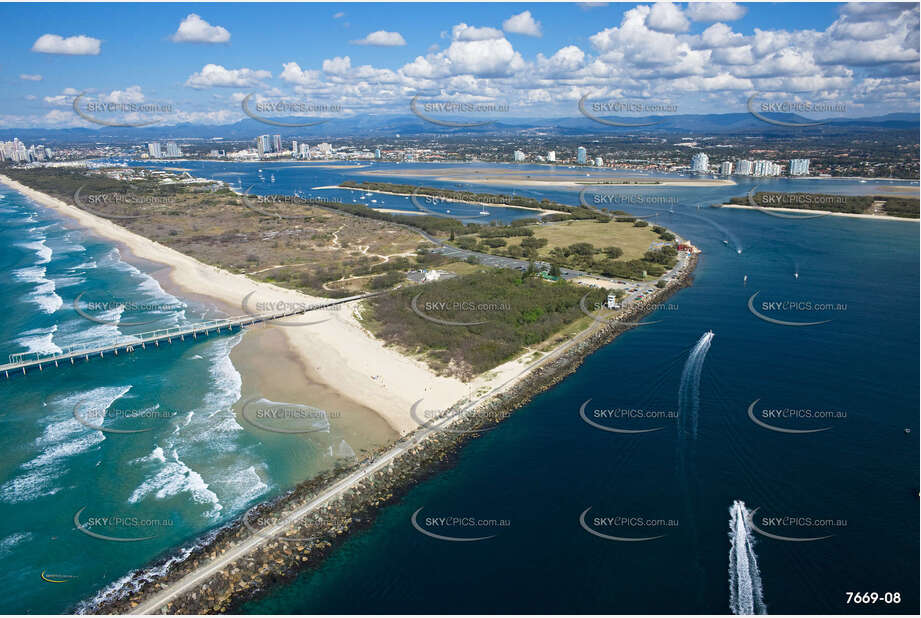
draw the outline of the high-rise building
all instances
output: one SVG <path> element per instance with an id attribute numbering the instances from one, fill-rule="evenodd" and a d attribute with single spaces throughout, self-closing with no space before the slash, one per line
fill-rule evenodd
<path id="1" fill-rule="evenodd" d="M 587 163 L 587 152 L 584 147 L 580 146 L 577 150 L 577 163 L 583 165 Z"/>
<path id="2" fill-rule="evenodd" d="M 736 161 L 735 168 L 735 173 L 738 175 L 742 175 L 747 176 L 752 174 L 752 161 L 748 160 L 740 159 Z"/>
<path id="3" fill-rule="evenodd" d="M 177 142 L 168 142 L 166 145 L 166 156 L 173 158 L 177 157 L 181 157 L 181 151 L 176 143 Z"/>
<path id="4" fill-rule="evenodd" d="M 152 142 L 148 144 L 148 153 L 151 158 L 161 158 L 162 154 L 161 153 L 161 146 L 159 142 Z"/>
<path id="5" fill-rule="evenodd" d="M 378 148 L 376 148 L 374 152 L 374 158 L 377 159 L 381 159 L 382 157 L 381 150 Z"/>
<path id="6" fill-rule="evenodd" d="M 515 162 L 523 162 L 525 159 L 525 155 L 522 151 L 518 150 L 515 150 L 513 154 L 513 158 Z"/>
<path id="7" fill-rule="evenodd" d="M 720 170 L 720 174 L 726 176 L 731 175 L 733 170 L 733 166 L 732 162 L 728 161 L 721 162 Z"/>
<path id="8" fill-rule="evenodd" d="M 310 159 L 310 149 L 309 144 L 303 143 L 299 145 L 299 153 L 301 157 L 306 159 Z"/>
<path id="9" fill-rule="evenodd" d="M 595 166 L 600 167 L 604 166 L 603 158 L 599 156 L 595 158 L 594 162 Z"/>
<path id="10" fill-rule="evenodd" d="M 709 157 L 704 153 L 697 153 L 693 155 L 691 162 L 691 172 L 698 173 L 705 173 L 709 172 Z"/>
<path id="11" fill-rule="evenodd" d="M 268 135 L 261 135 L 256 138 L 256 149 L 259 156 L 262 157 L 266 154 L 272 152 L 270 136 Z"/>
<path id="12" fill-rule="evenodd" d="M 548 162 L 555 162 L 556 160 L 556 156 L 555 151 L 550 150 L 552 151 L 548 151 L 547 156 L 546 158 Z"/>
<path id="13" fill-rule="evenodd" d="M 323 142 L 319 144 L 316 148 L 316 150 L 320 155 L 325 156 L 329 156 L 333 151 L 331 144 Z"/>
<path id="14" fill-rule="evenodd" d="M 296 140 L 295 140 L 293 141 L 292 142 L 292 149 L 291 147 L 292 157 L 296 158 L 298 154 L 298 144 Z"/>
<path id="15" fill-rule="evenodd" d="M 791 159 L 789 166 L 789 175 L 792 176 L 808 175 L 809 171 L 810 159 Z"/>
<path id="16" fill-rule="evenodd" d="M 753 165 L 752 176 L 779 176 L 782 170 L 780 165 L 768 160 L 756 160 Z"/>
<path id="17" fill-rule="evenodd" d="M 0 160 L 10 159 L 14 162 L 28 162 L 30 157 L 29 152 L 23 143 L 18 140 L 18 138 L 14 138 L 12 142 L 0 143 Z"/>
<path id="18" fill-rule="evenodd" d="M 277 134 L 272 136 L 272 152 L 277 153 L 282 152 L 282 144 L 280 135 Z"/>

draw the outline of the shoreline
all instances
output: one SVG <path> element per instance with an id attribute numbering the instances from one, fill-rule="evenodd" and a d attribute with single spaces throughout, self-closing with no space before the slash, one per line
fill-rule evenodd
<path id="1" fill-rule="evenodd" d="M 465 410 L 447 409 L 442 417 L 451 428 L 447 432 L 420 429 L 384 452 L 375 453 L 362 463 L 302 483 L 286 495 L 252 508 L 254 518 L 276 523 L 265 526 L 273 531 L 256 530 L 242 518 L 191 540 L 182 547 L 146 566 L 151 569 L 161 568 L 173 556 L 183 556 L 155 580 L 148 579 L 124 595 L 104 599 L 88 608 L 95 614 L 193 613 L 206 614 L 236 612 L 243 604 L 295 579 L 303 570 L 316 568 L 353 533 L 370 527 L 383 507 L 398 502 L 410 489 L 454 464 L 462 446 L 501 422 L 540 393 L 552 387 L 577 370 L 587 357 L 635 325 L 595 321 L 552 354 L 530 365 L 525 375 L 501 385 Z M 691 284 L 699 256 L 694 255 L 679 276 L 644 302 L 631 305 L 619 319 L 635 322 L 657 309 L 659 304 Z"/>
<path id="2" fill-rule="evenodd" d="M 507 204 L 479 202 L 449 198 L 439 198 L 440 201 L 484 206 L 488 206 L 506 208 L 524 210 L 540 213 L 540 216 L 564 213 L 564 211 L 560 211 L 527 207 Z M 346 187 L 334 185 L 330 186 L 313 187 L 312 190 L 334 189 L 347 190 L 380 194 L 411 198 L 413 194 L 398 193 L 379 190 L 365 189 L 354 187 Z M 416 194 L 422 197 L 435 197 L 425 194 Z M 416 214 L 411 211 L 406 214 Z M 417 214 L 428 214 L 423 212 Z M 405 211 L 395 211 L 402 213 Z M 373 208 L 369 205 L 368 208 Z"/>
<path id="3" fill-rule="evenodd" d="M 575 178 L 571 180 L 535 180 L 527 177 L 531 175 L 521 171 L 515 173 L 502 170 L 492 172 L 492 176 L 463 176 L 455 177 L 435 172 L 388 170 L 376 170 L 367 172 L 358 172 L 360 176 L 411 178 L 426 178 L 442 182 L 464 183 L 488 185 L 534 187 L 544 187 L 570 189 L 579 189 L 588 187 L 649 188 L 674 187 L 704 187 L 737 185 L 736 181 L 729 179 L 700 179 L 660 178 L 652 177 L 642 179 L 647 182 L 629 182 L 630 178 L 623 178 L 624 182 L 606 182 L 602 179 L 596 182 L 571 174 L 566 174 Z M 534 175 L 538 175 L 542 172 L 534 171 Z"/>
<path id="4" fill-rule="evenodd" d="M 326 384 L 357 404 L 375 411 L 401 436 L 419 426 L 406 412 L 415 400 L 413 394 L 424 387 L 427 394 L 441 407 L 450 407 L 468 393 L 468 385 L 455 378 L 438 376 L 421 361 L 404 356 L 368 334 L 351 312 L 333 309 L 311 313 L 326 321 L 313 327 L 297 316 L 272 323 L 283 333 L 304 367 L 312 367 L 314 375 L 307 378 Z M 243 303 L 248 295 L 273 302 L 308 305 L 329 300 L 261 282 L 211 266 L 137 234 L 112 222 L 33 189 L 0 174 L 0 181 L 35 202 L 73 220 L 80 226 L 124 248 L 137 259 L 165 266 L 159 276 L 169 288 L 181 291 L 181 295 L 208 299 L 224 308 L 238 308 L 237 315 L 247 313 Z"/>
<path id="5" fill-rule="evenodd" d="M 596 322 L 535 359 L 526 352 L 465 384 L 455 379 L 436 376 L 420 361 L 404 357 L 367 334 L 350 311 L 344 316 L 334 311 L 329 312 L 328 327 L 316 332 L 309 328 L 278 328 L 294 356 L 308 369 L 316 361 L 316 377 L 327 384 L 347 384 L 348 396 L 339 388 L 336 392 L 361 404 L 365 394 L 352 380 L 370 380 L 377 389 L 377 399 L 365 407 L 385 420 L 403 439 L 381 445 L 369 461 L 374 462 L 378 454 L 403 447 L 412 435 L 415 448 L 402 454 L 419 470 L 403 475 L 390 494 L 361 504 L 358 511 L 375 514 L 379 508 L 435 470 L 471 436 L 463 433 L 460 440 L 445 440 L 441 434 L 428 441 L 430 430 L 411 418 L 412 401 L 424 393 L 426 408 L 454 411 L 472 393 L 489 392 L 474 402 L 488 410 L 506 409 L 511 412 L 577 369 L 585 357 L 631 327 L 608 323 L 598 328 Z M 284 296 L 287 301 L 314 302 L 322 300 L 269 284 L 259 283 L 206 264 L 136 234 L 109 221 L 0 175 L 0 181 L 36 202 L 71 218 L 90 231 L 126 247 L 135 257 L 162 265 L 171 284 L 191 293 L 235 306 L 236 299 L 253 290 Z M 217 544 L 244 537 L 252 538 L 253 533 L 240 516 L 219 528 L 196 535 L 194 552 L 185 544 L 164 553 L 170 556 L 185 552 L 194 563 Z M 254 507 L 262 512 L 271 512 L 302 499 L 305 491 L 321 490 L 345 473 L 323 472 L 300 482 L 295 489 Z M 668 286 L 642 302 L 633 303 L 626 308 L 622 318 L 643 315 L 655 309 L 655 304 L 688 285 L 697 261 L 696 255 Z M 399 397 L 402 408 L 395 408 L 391 414 L 381 412 L 380 390 L 388 388 L 383 373 L 406 375 L 407 367 L 415 372 L 408 377 L 412 385 L 401 392 L 414 395 Z M 331 382 L 325 380 L 329 365 L 350 370 L 343 381 Z M 255 589 L 243 586 L 244 595 L 231 585 L 227 602 L 234 605 Z M 343 339 L 357 335 L 363 340 L 359 350 L 344 351 Z M 332 540 L 343 537 L 353 522 L 351 518 L 340 522 Z M 386 368 L 369 358 L 374 351 L 383 351 L 391 365 Z M 321 559 L 335 545 L 328 543 L 312 555 Z M 169 576 L 147 582 L 156 589 L 162 589 Z M 257 543 L 258 550 L 269 552 L 278 542 Z M 309 560 L 292 554 L 295 568 Z M 356 470 L 366 463 L 351 462 L 344 470 Z M 475 427 L 483 420 L 478 410 L 473 418 Z M 202 608 L 206 612 L 216 611 L 218 606 Z M 470 413 L 459 420 L 465 424 L 470 418 Z M 419 381 L 422 371 L 429 381 Z M 118 612 L 131 611 L 131 607 L 123 607 Z M 363 496 L 358 490 L 349 496 Z M 178 574 L 179 564 L 170 573 Z M 223 549 L 211 556 L 223 555 Z M 285 322 L 298 320 L 296 315 Z"/>
<path id="6" fill-rule="evenodd" d="M 711 206 L 715 208 L 729 208 L 758 211 L 763 210 L 791 213 L 804 214 L 820 214 L 830 216 L 834 216 L 876 220 L 903 221 L 918 223 L 921 219 L 902 217 L 897 217 L 889 215 L 873 215 L 858 213 L 846 213 L 822 210 L 774 207 L 762 207 L 738 204 L 725 204 Z"/>

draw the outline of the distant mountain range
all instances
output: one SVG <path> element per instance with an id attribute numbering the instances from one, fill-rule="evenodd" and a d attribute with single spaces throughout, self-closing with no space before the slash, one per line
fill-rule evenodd
<path id="1" fill-rule="evenodd" d="M 0 128 L 0 141 L 17 137 L 27 143 L 51 143 L 58 142 L 81 143 L 93 142 L 102 143 L 179 139 L 209 140 L 218 136 L 229 141 L 251 139 L 260 134 L 279 134 L 286 138 L 364 137 L 465 136 L 590 135 L 664 135 L 693 137 L 712 136 L 789 136 L 807 134 L 830 137 L 869 131 L 919 131 L 919 115 L 912 113 L 894 113 L 876 117 L 831 119 L 821 125 L 809 127 L 780 126 L 764 122 L 746 112 L 725 114 L 679 114 L 641 117 L 603 116 L 605 120 L 630 124 L 655 123 L 640 127 L 620 127 L 603 124 L 582 116 L 557 118 L 501 118 L 488 124 L 474 127 L 448 127 L 427 122 L 412 114 L 369 114 L 333 119 L 318 125 L 305 127 L 280 127 L 263 123 L 249 118 L 227 125 L 179 124 L 172 126 L 80 128 L 26 128 L 14 129 Z M 816 120 L 793 114 L 770 114 L 770 119 L 790 123 L 808 123 Z M 288 123 L 306 122 L 303 117 L 276 119 Z M 470 122 L 469 117 L 449 119 L 456 122 Z"/>

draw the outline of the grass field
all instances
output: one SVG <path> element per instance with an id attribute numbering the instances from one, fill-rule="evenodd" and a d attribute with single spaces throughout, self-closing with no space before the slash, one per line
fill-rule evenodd
<path id="1" fill-rule="evenodd" d="M 581 242 L 587 242 L 598 248 L 613 246 L 620 247 L 624 253 L 619 259 L 625 260 L 641 259 L 652 243 L 660 240 L 657 234 L 653 232 L 651 226 L 637 228 L 630 222 L 617 222 L 612 220 L 609 224 L 593 221 L 570 221 L 537 226 L 533 226 L 535 238 L 548 240 L 548 244 L 538 251 L 542 259 L 547 259 L 551 250 L 558 247 L 564 247 Z"/>

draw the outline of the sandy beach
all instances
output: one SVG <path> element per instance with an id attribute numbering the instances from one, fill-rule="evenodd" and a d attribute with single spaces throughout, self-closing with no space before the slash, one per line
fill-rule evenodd
<path id="1" fill-rule="evenodd" d="M 355 404 L 379 414 L 394 431 L 402 434 L 418 426 L 409 413 L 412 404 L 423 396 L 430 407 L 447 408 L 468 394 L 469 386 L 457 379 L 437 376 L 422 362 L 402 355 L 370 336 L 357 321 L 351 307 L 339 311 L 323 310 L 311 313 L 309 318 L 297 316 L 278 321 L 272 327 L 282 333 L 303 366 L 314 373 L 310 376 L 301 375 L 301 379 L 325 385 Z M 203 263 L 170 248 L 138 235 L 110 221 L 92 214 L 0 175 L 0 181 L 36 202 L 73 219 L 86 229 L 123 246 L 140 259 L 166 265 L 165 274 L 179 290 L 192 295 L 212 298 L 219 306 L 235 308 L 238 315 L 258 311 L 263 303 L 315 304 L 329 301 L 231 273 Z M 265 361 L 274 362 L 270 353 Z M 251 293 L 244 309 L 244 300 Z"/>
<path id="2" fill-rule="evenodd" d="M 372 411 L 381 417 L 393 431 L 402 435 L 419 427 L 409 411 L 420 398 L 425 408 L 443 410 L 483 388 L 503 382 L 520 373 L 532 358 L 522 355 L 466 383 L 455 378 L 438 376 L 422 361 L 404 355 L 375 338 L 362 327 L 355 314 L 356 306 L 350 304 L 276 321 L 266 328 L 280 331 L 302 369 L 295 379 L 305 384 L 317 385 L 327 396 L 333 392 L 355 410 L 354 419 L 366 411 Z M 219 269 L 134 233 L 112 222 L 30 188 L 0 174 L 0 181 L 34 201 L 72 219 L 88 230 L 117 243 L 139 259 L 166 266 L 155 275 L 165 276 L 164 286 L 185 295 L 212 299 L 219 307 L 235 309 L 235 315 L 261 312 L 266 307 L 311 305 L 328 301 Z M 280 373 L 274 355 L 255 349 L 252 364 L 259 362 L 263 374 L 273 371 Z"/>
<path id="3" fill-rule="evenodd" d="M 798 214 L 805 215 L 812 215 L 819 214 L 833 216 L 865 219 L 880 220 L 903 221 L 918 223 L 919 219 L 908 218 L 883 215 L 870 215 L 866 214 L 837 212 L 821 210 L 790 208 L 774 207 L 761 207 L 737 204 L 723 204 L 715 207 L 724 208 L 730 208 L 750 210 L 764 210 Z"/>

